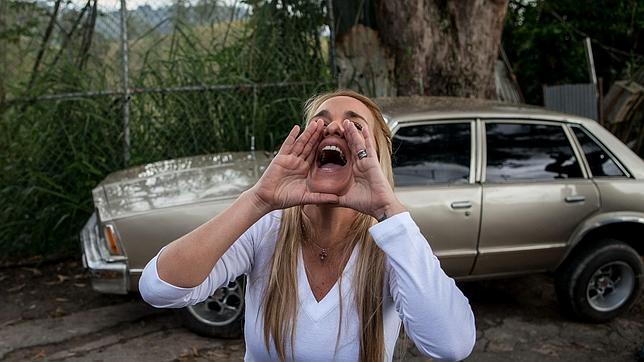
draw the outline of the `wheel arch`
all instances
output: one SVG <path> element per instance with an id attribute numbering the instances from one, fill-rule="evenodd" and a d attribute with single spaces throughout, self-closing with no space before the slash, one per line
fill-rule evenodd
<path id="1" fill-rule="evenodd" d="M 624 242 L 637 251 L 640 256 L 644 256 L 644 214 L 636 213 L 615 212 L 597 215 L 587 220 L 579 226 L 570 239 L 569 246 L 565 254 L 558 263 L 557 268 L 581 247 L 589 245 L 603 239 L 608 238 L 616 239 Z"/>

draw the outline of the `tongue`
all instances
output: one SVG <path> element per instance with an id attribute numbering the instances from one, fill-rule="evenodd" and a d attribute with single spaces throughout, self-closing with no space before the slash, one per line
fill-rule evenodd
<path id="1" fill-rule="evenodd" d="M 322 169 L 334 170 L 337 169 L 344 167 L 338 164 L 332 163 L 326 163 L 322 165 L 319 167 Z"/>
<path id="2" fill-rule="evenodd" d="M 327 150 L 323 150 L 321 154 L 320 160 L 320 164 L 324 166 L 329 165 L 334 165 L 338 167 L 342 167 L 346 163 L 343 158 L 341 153 L 336 151 Z"/>

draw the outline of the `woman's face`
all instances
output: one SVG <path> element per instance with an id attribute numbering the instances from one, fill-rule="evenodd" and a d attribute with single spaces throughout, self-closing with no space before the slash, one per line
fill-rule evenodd
<path id="1" fill-rule="evenodd" d="M 370 131 L 371 142 L 375 145 L 372 133 L 374 132 L 374 121 L 372 113 L 363 103 L 356 99 L 348 96 L 338 96 L 329 99 L 322 103 L 308 122 L 319 119 L 323 121 L 325 125 L 322 139 L 316 150 L 316 161 L 308 176 L 307 185 L 311 192 L 329 193 L 343 196 L 349 189 L 353 181 L 353 164 L 356 160 L 356 155 L 350 150 L 345 137 L 345 128 L 342 122 L 347 119 L 354 123 L 359 130 L 366 125 Z"/>

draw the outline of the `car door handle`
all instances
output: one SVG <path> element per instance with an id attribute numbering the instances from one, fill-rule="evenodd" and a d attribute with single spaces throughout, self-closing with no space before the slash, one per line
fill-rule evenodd
<path id="1" fill-rule="evenodd" d="M 569 196 L 565 197 L 565 202 L 570 203 L 576 203 L 585 201 L 585 196 L 577 195 L 573 196 Z"/>
<path id="2" fill-rule="evenodd" d="M 472 207 L 472 203 L 469 201 L 456 201 L 451 203 L 451 208 L 456 209 L 467 209 Z"/>

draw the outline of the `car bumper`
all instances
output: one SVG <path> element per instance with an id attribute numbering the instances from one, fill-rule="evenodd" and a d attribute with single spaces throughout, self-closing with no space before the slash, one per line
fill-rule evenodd
<path id="1" fill-rule="evenodd" d="M 129 287 L 129 274 L 127 264 L 127 259 L 124 257 L 111 257 L 101 246 L 103 241 L 100 235 L 97 215 L 94 212 L 81 231 L 80 236 L 83 264 L 90 272 L 92 286 L 94 290 L 104 293 L 115 294 L 127 294 Z"/>

